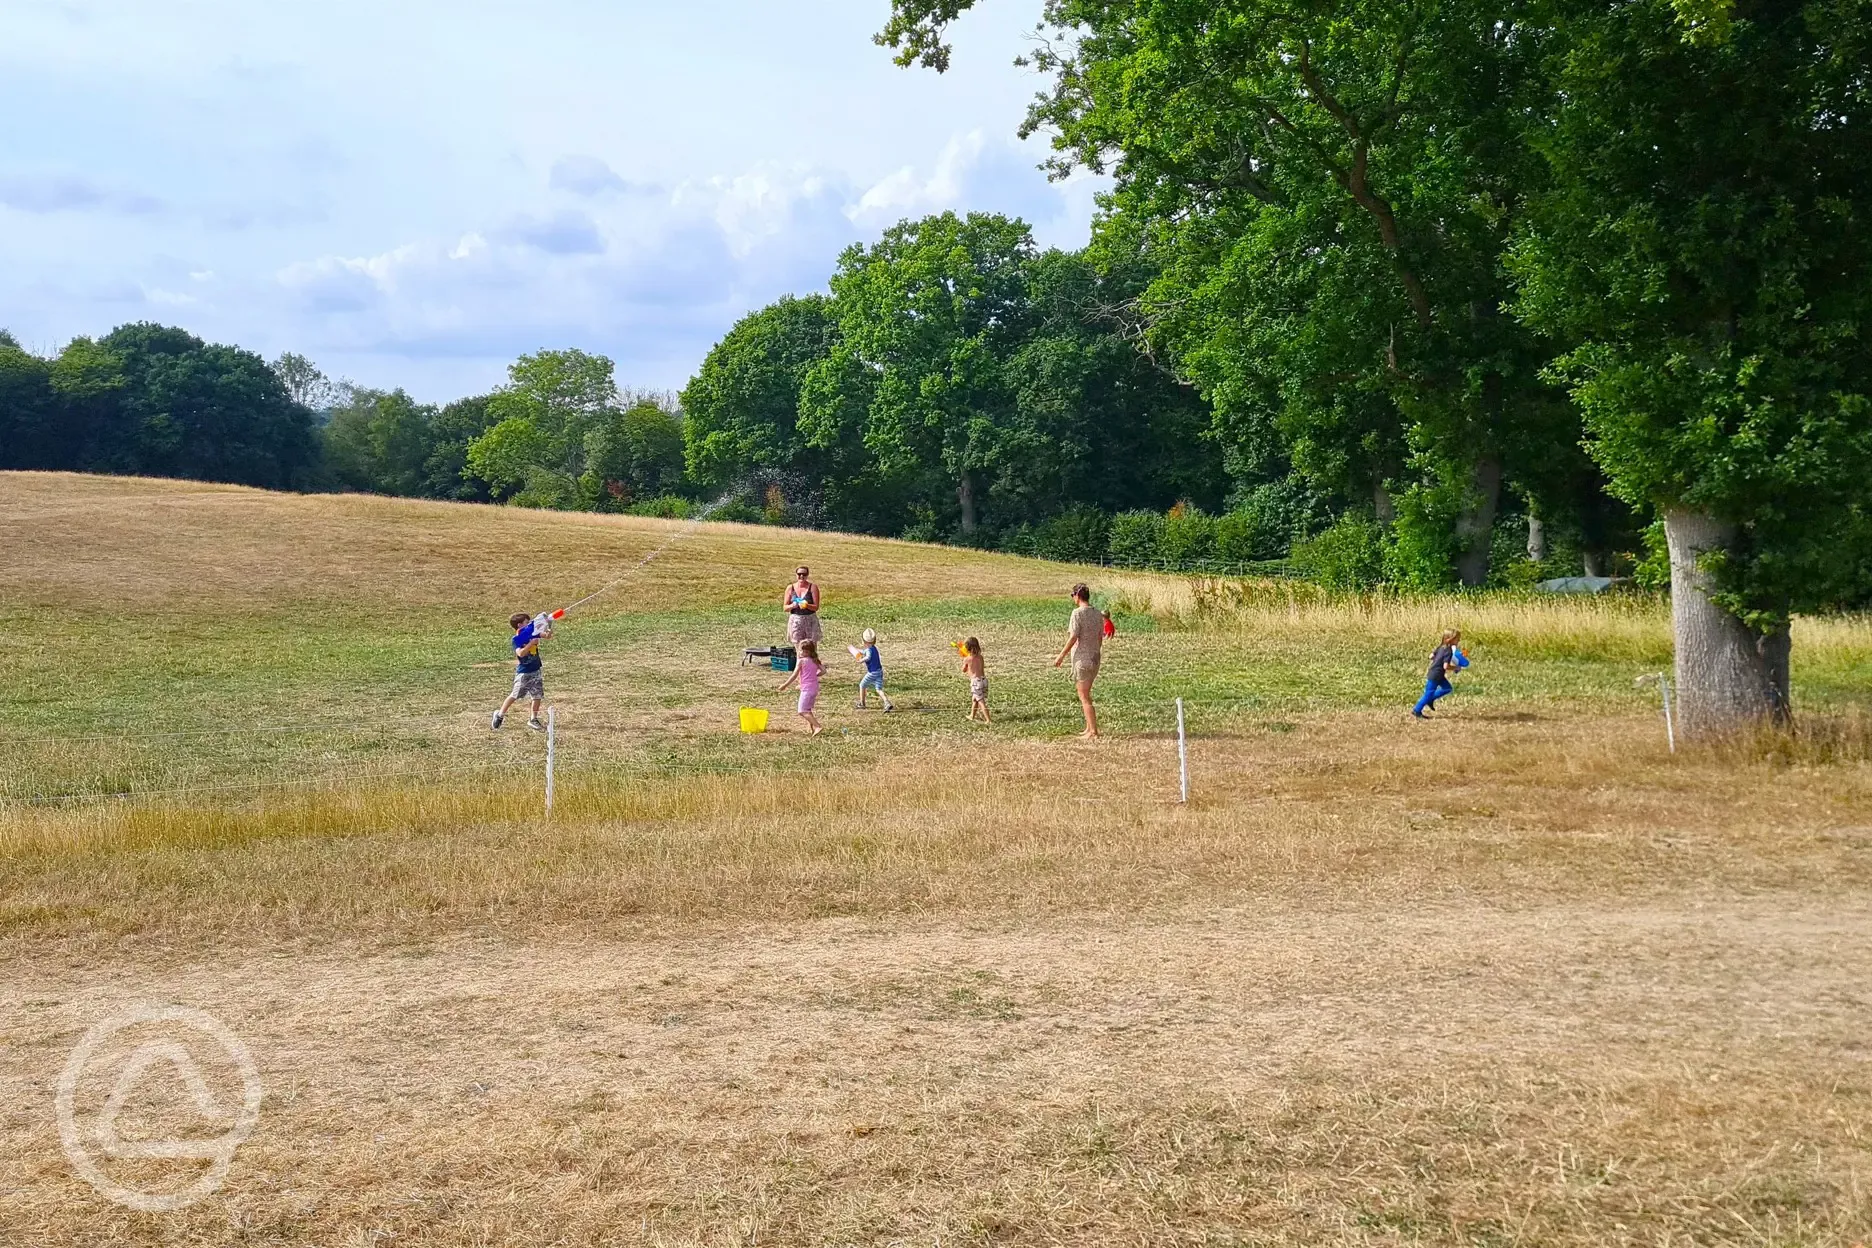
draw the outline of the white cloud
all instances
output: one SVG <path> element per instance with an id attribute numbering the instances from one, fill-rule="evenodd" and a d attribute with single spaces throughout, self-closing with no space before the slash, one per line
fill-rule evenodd
<path id="1" fill-rule="evenodd" d="M 846 212 L 855 221 L 875 222 L 921 216 L 957 208 L 963 201 L 965 180 L 982 155 L 987 143 L 980 129 L 952 137 L 942 150 L 929 177 L 921 178 L 913 167 L 906 166 L 873 185 Z"/>
<path id="2" fill-rule="evenodd" d="M 636 384 L 678 387 L 735 318 L 783 294 L 823 289 L 844 246 L 866 240 L 900 219 L 948 209 L 1026 210 L 1029 222 L 1084 232 L 1073 202 L 1060 188 L 1026 185 L 1024 152 L 973 131 L 949 137 L 931 162 L 861 185 L 828 169 L 764 164 L 740 173 L 686 181 L 664 194 L 587 198 L 578 210 L 542 208 L 489 225 L 470 221 L 437 238 L 415 239 L 367 256 L 328 255 L 284 265 L 274 275 L 275 296 L 303 327 L 301 340 L 369 376 L 383 358 L 417 362 L 417 372 L 446 361 L 476 361 L 474 376 L 487 385 L 515 355 L 544 347 L 576 344 L 616 358 L 620 375 Z"/>

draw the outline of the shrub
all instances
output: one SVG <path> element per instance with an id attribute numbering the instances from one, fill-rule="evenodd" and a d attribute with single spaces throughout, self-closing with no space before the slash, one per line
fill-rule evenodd
<path id="1" fill-rule="evenodd" d="M 710 520 L 755 524 L 765 523 L 765 514 L 742 498 L 735 498 L 720 506 L 710 514 Z"/>
<path id="2" fill-rule="evenodd" d="M 506 500 L 510 505 L 535 508 L 558 509 L 572 509 L 578 501 L 578 489 L 576 481 L 568 474 L 537 466 L 526 468 L 523 486 Z"/>
<path id="3" fill-rule="evenodd" d="M 1024 552 L 1043 558 L 1066 562 L 1097 562 L 1106 554 L 1111 522 L 1100 510 L 1086 505 L 1075 505 L 1029 529 L 1024 526 L 1018 538 L 1026 548 Z"/>
<path id="4" fill-rule="evenodd" d="M 905 526 L 900 535 L 902 540 L 925 543 L 934 543 L 941 540 L 943 533 L 941 522 L 934 510 L 925 506 L 917 506 L 912 508 L 911 522 Z"/>
<path id="5" fill-rule="evenodd" d="M 635 502 L 627 508 L 627 515 L 680 519 L 690 518 L 695 513 L 695 507 L 689 500 L 673 495 L 664 495 Z M 719 512 L 711 514 L 711 518 L 719 518 Z"/>
<path id="6" fill-rule="evenodd" d="M 1392 526 L 1385 562 L 1386 579 L 1399 586 L 1422 590 L 1437 590 L 1455 587 L 1460 546 L 1455 527 L 1468 496 L 1465 484 L 1442 482 L 1415 485 L 1396 496 L 1397 516 Z"/>
<path id="7" fill-rule="evenodd" d="M 1262 531 L 1262 518 L 1251 511 L 1231 511 L 1215 518 L 1215 559 L 1227 559 L 1233 563 L 1246 563 L 1251 559 L 1261 559 L 1266 537 Z"/>
<path id="8" fill-rule="evenodd" d="M 1165 525 L 1165 517 L 1153 511 L 1135 510 L 1121 513 L 1112 518 L 1108 533 L 1107 552 L 1114 563 L 1124 566 L 1142 566 L 1160 558 L 1159 549 Z"/>
<path id="9" fill-rule="evenodd" d="M 1160 558 L 1174 565 L 1197 563 L 1214 557 L 1216 545 L 1216 519 L 1199 509 L 1185 504 L 1179 504 L 1166 516 L 1158 547 Z"/>
<path id="10" fill-rule="evenodd" d="M 1231 558 L 1261 560 L 1278 559 L 1286 556 L 1291 545 L 1331 526 L 1332 517 L 1325 503 L 1302 477 L 1291 476 L 1280 480 L 1262 483 L 1242 496 L 1234 512 L 1243 516 L 1239 531 L 1250 553 L 1225 556 Z"/>
<path id="11" fill-rule="evenodd" d="M 1318 536 L 1293 544 L 1291 558 L 1297 571 L 1325 587 L 1340 589 L 1365 589 L 1377 584 L 1383 579 L 1386 565 L 1386 544 L 1383 530 L 1372 518 L 1350 512 Z"/>

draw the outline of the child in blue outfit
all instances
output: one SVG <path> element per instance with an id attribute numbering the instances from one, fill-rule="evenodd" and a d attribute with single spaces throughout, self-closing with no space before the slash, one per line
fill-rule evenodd
<path id="1" fill-rule="evenodd" d="M 516 661 L 515 679 L 512 692 L 492 717 L 491 727 L 497 731 L 501 728 L 507 711 L 517 702 L 527 698 L 531 698 L 531 715 L 527 726 L 536 731 L 545 731 L 545 725 L 540 718 L 544 692 L 539 642 L 553 635 L 550 620 L 543 616 L 534 619 L 521 612 L 510 616 L 510 626 L 514 631 L 512 645 Z"/>
<path id="2" fill-rule="evenodd" d="M 1458 648 L 1461 637 L 1460 630 L 1448 629 L 1442 635 L 1441 641 L 1432 654 L 1423 694 L 1412 711 L 1413 716 L 1420 719 L 1426 718 L 1425 712 L 1433 709 L 1436 702 L 1453 691 L 1449 677 L 1449 669 L 1467 666 L 1467 661 Z"/>
<path id="3" fill-rule="evenodd" d="M 862 634 L 863 646 L 848 648 L 853 657 L 859 660 L 863 668 L 863 674 L 860 682 L 857 709 L 868 709 L 867 695 L 872 690 L 876 690 L 884 710 L 888 713 L 894 710 L 894 706 L 885 692 L 883 668 L 875 631 L 867 627 Z"/>

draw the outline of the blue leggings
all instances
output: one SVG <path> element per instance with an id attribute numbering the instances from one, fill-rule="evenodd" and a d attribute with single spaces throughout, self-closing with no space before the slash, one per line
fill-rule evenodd
<path id="1" fill-rule="evenodd" d="M 1421 715 L 1425 710 L 1433 708 L 1436 701 L 1453 690 L 1447 676 L 1439 675 L 1427 679 L 1423 695 L 1415 706 L 1413 713 Z"/>

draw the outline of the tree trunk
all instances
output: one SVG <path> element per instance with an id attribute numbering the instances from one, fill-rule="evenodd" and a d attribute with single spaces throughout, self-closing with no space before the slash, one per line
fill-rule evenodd
<path id="1" fill-rule="evenodd" d="M 960 477 L 957 488 L 957 494 L 961 515 L 961 533 L 967 537 L 975 533 L 978 521 L 973 483 L 969 473 L 965 470 Z"/>
<path id="2" fill-rule="evenodd" d="M 1587 549 L 1582 552 L 1582 574 L 1589 577 L 1598 577 L 1604 575 L 1605 559 L 1603 552 L 1591 549 Z"/>
<path id="3" fill-rule="evenodd" d="M 1758 721 L 1786 722 L 1789 714 L 1788 665 L 1791 638 L 1785 625 L 1768 635 L 1758 633 L 1710 599 L 1714 577 L 1700 565 L 1704 554 L 1730 549 L 1737 537 L 1737 526 L 1700 512 L 1673 508 L 1664 515 L 1671 567 L 1678 731 L 1687 739 L 1714 737 Z"/>
<path id="4" fill-rule="evenodd" d="M 1373 500 L 1376 519 L 1382 524 L 1390 524 L 1396 520 L 1396 510 L 1394 500 L 1381 480 L 1373 483 Z"/>
<path id="5" fill-rule="evenodd" d="M 1458 573 L 1463 586 L 1473 588 L 1482 586 L 1487 580 L 1490 564 L 1490 547 L 1502 482 L 1502 467 L 1498 458 L 1489 455 L 1476 463 L 1473 501 L 1456 522 L 1456 534 L 1464 545 L 1458 560 Z"/>
<path id="6" fill-rule="evenodd" d="M 1529 560 L 1536 563 L 1544 561 L 1547 555 L 1547 545 L 1543 523 L 1539 516 L 1530 511 L 1527 517 L 1527 537 L 1526 550 Z"/>

